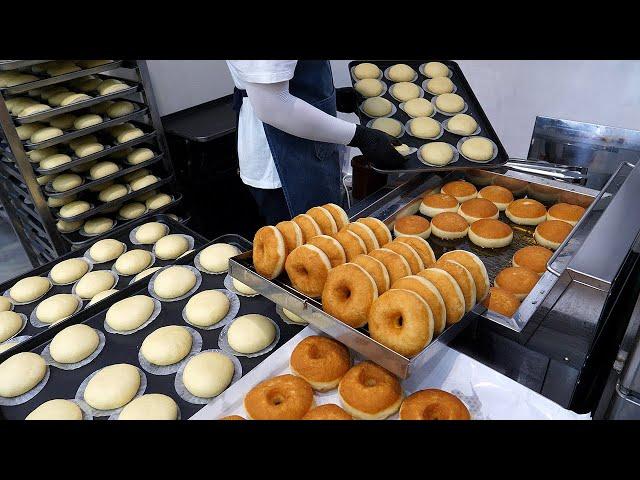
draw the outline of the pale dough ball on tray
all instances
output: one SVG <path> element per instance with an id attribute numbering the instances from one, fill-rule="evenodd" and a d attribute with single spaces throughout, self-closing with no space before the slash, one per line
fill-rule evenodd
<path id="1" fill-rule="evenodd" d="M 424 65 L 423 69 L 424 75 L 430 78 L 443 77 L 448 77 L 449 73 L 449 68 L 444 64 L 440 62 L 432 61 L 434 62 L 429 62 Z"/>
<path id="2" fill-rule="evenodd" d="M 172 299 L 180 297 L 188 292 L 195 286 L 197 279 L 194 273 L 188 268 L 181 266 L 172 266 L 161 271 L 155 278 L 154 291 L 160 298 L 167 299 Z"/>
<path id="3" fill-rule="evenodd" d="M 97 125 L 103 122 L 103 120 L 101 116 L 97 114 L 86 114 L 80 116 L 74 121 L 73 125 L 74 129 L 79 130 L 93 126 Z"/>
<path id="4" fill-rule="evenodd" d="M 115 173 L 119 171 L 119 167 L 116 163 L 109 161 L 101 161 L 92 166 L 89 171 L 92 179 L 96 180 Z"/>
<path id="5" fill-rule="evenodd" d="M 488 162 L 493 156 L 493 144 L 488 139 L 481 137 L 474 137 L 464 141 L 460 148 L 462 154 L 469 159 L 481 162 Z"/>
<path id="6" fill-rule="evenodd" d="M 354 67 L 353 72 L 355 77 L 360 80 L 363 79 L 377 79 L 380 77 L 381 71 L 375 64 L 366 62 L 357 65 Z"/>
<path id="7" fill-rule="evenodd" d="M 45 376 L 47 367 L 43 358 L 39 355 L 29 352 L 22 352 L 12 356 L 0 364 L 0 396 L 8 398 L 16 397 L 28 392 L 36 386 Z"/>
<path id="8" fill-rule="evenodd" d="M 137 191 L 142 189 L 159 181 L 159 178 L 154 175 L 150 174 L 143 177 L 133 180 L 130 184 L 130 186 L 133 191 Z"/>
<path id="9" fill-rule="evenodd" d="M 81 158 L 97 153 L 104 150 L 104 145 L 97 142 L 92 142 L 88 143 L 84 143 L 78 146 L 75 150 L 76 155 Z"/>
<path id="10" fill-rule="evenodd" d="M 276 331 L 275 327 L 269 318 L 258 314 L 249 314 L 237 318 L 232 322 L 227 332 L 227 339 L 229 344 L 235 351 L 246 354 L 251 354 L 262 350 L 271 344 L 274 340 L 276 335 Z"/>
<path id="11" fill-rule="evenodd" d="M 63 135 L 63 131 L 61 129 L 50 127 L 47 127 L 40 129 L 35 132 L 31 135 L 30 140 L 33 143 L 40 143 L 53 138 Z"/>
<path id="12" fill-rule="evenodd" d="M 133 278 L 132 283 L 140 280 L 150 275 L 151 275 L 162 268 L 163 267 L 151 267 L 144 270 L 137 275 Z"/>
<path id="13" fill-rule="evenodd" d="M 71 157 L 65 154 L 54 154 L 42 160 L 39 164 L 39 168 L 44 170 L 56 168 L 57 167 L 71 162 Z"/>
<path id="14" fill-rule="evenodd" d="M 151 159 L 156 155 L 150 148 L 142 147 L 144 148 L 138 148 L 127 154 L 127 162 L 132 165 L 136 165 L 142 163 Z"/>
<path id="15" fill-rule="evenodd" d="M 449 144 L 445 142 L 433 142 L 422 146 L 420 149 L 420 153 L 423 160 L 429 164 L 441 166 L 450 163 L 453 159 L 454 155 L 453 150 Z"/>
<path id="16" fill-rule="evenodd" d="M 114 289 L 109 289 L 104 291 L 103 291 L 93 296 L 90 301 L 87 305 L 87 307 L 91 306 L 94 304 L 103 300 L 109 296 L 118 292 L 118 290 Z"/>
<path id="17" fill-rule="evenodd" d="M 68 327 L 60 331 L 52 340 L 49 347 L 51 356 L 56 362 L 63 364 L 73 364 L 81 361 L 93 354 L 98 347 L 100 340 L 96 330 L 84 324 L 76 324 Z"/>
<path id="18" fill-rule="evenodd" d="M 125 185 L 119 184 L 114 184 L 106 187 L 105 189 L 101 190 L 98 196 L 99 200 L 104 203 L 111 202 L 126 195 L 130 192 Z"/>
<path id="19" fill-rule="evenodd" d="M 54 191 L 59 192 L 64 192 L 80 186 L 83 182 L 82 178 L 76 174 L 61 174 L 56 177 L 52 182 L 52 187 Z"/>
<path id="20" fill-rule="evenodd" d="M 135 250 L 130 250 L 118 257 L 115 263 L 115 268 L 118 273 L 125 275 L 134 275 L 139 273 L 149 266 L 152 260 L 152 256 L 150 252 L 142 249 L 133 249 Z"/>
<path id="21" fill-rule="evenodd" d="M 69 218 L 74 217 L 83 213 L 87 211 L 91 208 L 91 204 L 85 201 L 79 200 L 68 203 L 60 209 L 59 213 L 62 218 Z"/>
<path id="22" fill-rule="evenodd" d="M 53 399 L 42 404 L 32 411 L 24 420 L 83 420 L 83 412 L 77 404 L 69 400 L 61 399 Z"/>
<path id="23" fill-rule="evenodd" d="M 462 135 L 470 135 L 474 133 L 477 129 L 478 125 L 474 118 L 469 115 L 465 114 L 456 114 L 447 122 L 447 127 L 451 132 Z"/>
<path id="24" fill-rule="evenodd" d="M 130 402 L 135 396 L 140 386 L 141 381 L 141 377 L 137 368 L 132 365 L 131 364 L 116 364 L 105 367 L 96 373 L 87 384 L 84 393 L 84 399 L 87 404 L 96 409 L 103 410 L 109 410 L 121 407 Z"/>
<path id="25" fill-rule="evenodd" d="M 121 332 L 135 330 L 149 320 L 154 310 L 155 305 L 153 299 L 145 295 L 134 295 L 134 296 L 121 300 L 110 307 L 105 315 L 106 323 L 114 330 Z"/>
<path id="26" fill-rule="evenodd" d="M 434 111 L 433 105 L 427 99 L 418 97 L 411 99 L 404 103 L 403 107 L 405 112 L 411 117 L 415 118 L 418 117 L 428 117 L 432 115 Z"/>
<path id="27" fill-rule="evenodd" d="M 50 272 L 51 279 L 56 283 L 61 284 L 66 284 L 77 281 L 79 279 L 88 271 L 89 265 L 86 261 L 80 258 L 70 258 L 72 259 L 65 260 L 55 265 Z"/>
<path id="28" fill-rule="evenodd" d="M 160 239 L 168 234 L 168 230 L 167 226 L 159 222 L 149 222 L 142 225 L 138 228 L 136 232 L 135 237 L 138 242 L 142 244 L 154 244 Z"/>
<path id="29" fill-rule="evenodd" d="M 114 225 L 114 221 L 110 218 L 106 217 L 94 217 L 84 222 L 83 229 L 88 235 L 98 235 L 106 232 L 111 229 Z"/>
<path id="30" fill-rule="evenodd" d="M 258 294 L 258 292 L 252 288 L 245 284 L 234 278 L 233 277 L 232 282 L 232 283 L 235 289 L 240 293 L 246 295 L 254 295 Z"/>
<path id="31" fill-rule="evenodd" d="M 125 251 L 125 244 L 115 239 L 105 239 L 97 241 L 90 249 L 89 252 L 90 256 L 94 261 L 102 263 L 103 262 L 107 262 L 118 258 Z"/>
<path id="32" fill-rule="evenodd" d="M 392 103 L 388 100 L 384 98 L 380 97 L 374 97 L 366 99 L 362 104 L 362 108 L 365 113 L 372 117 L 382 117 L 391 113 L 392 111 Z"/>
<path id="33" fill-rule="evenodd" d="M 183 374 L 183 382 L 187 390 L 192 394 L 198 397 L 205 398 L 213 397 L 219 394 L 227 388 L 232 381 L 235 369 L 232 361 L 225 355 L 218 352 L 202 352 L 189 360 L 184 369 Z"/>
<path id="34" fill-rule="evenodd" d="M 0 296 L 0 312 L 9 311 L 12 309 L 13 305 L 11 301 L 6 297 L 2 296 Z"/>
<path id="35" fill-rule="evenodd" d="M 456 94 L 452 93 L 446 93 L 437 96 L 435 102 L 437 108 L 441 111 L 447 113 L 457 113 L 463 110 L 465 106 L 464 99 L 460 96 Z"/>
<path id="36" fill-rule="evenodd" d="M 60 219 L 56 224 L 56 228 L 63 233 L 67 233 L 75 231 L 81 228 L 84 222 L 82 220 L 76 221 L 67 221 Z"/>
<path id="37" fill-rule="evenodd" d="M 419 98 L 421 93 L 421 89 L 416 85 L 410 82 L 400 82 L 395 84 L 391 88 L 391 92 L 394 97 L 398 100 L 402 102 L 408 101 L 412 99 Z"/>
<path id="38" fill-rule="evenodd" d="M 203 268 L 209 272 L 220 273 L 228 271 L 229 265 L 229 259 L 241 253 L 239 249 L 232 245 L 224 243 L 217 243 L 209 246 L 202 251 L 200 255 L 200 262 Z"/>
<path id="39" fill-rule="evenodd" d="M 402 133 L 402 124 L 397 120 L 390 118 L 378 118 L 371 123 L 371 128 L 375 129 L 380 130 L 394 137 L 399 137 Z"/>
<path id="40" fill-rule="evenodd" d="M 146 199 L 145 203 L 146 207 L 150 210 L 154 210 L 166 205 L 172 202 L 173 200 L 171 196 L 165 193 L 154 193 L 153 195 Z"/>
<path id="41" fill-rule="evenodd" d="M 108 290 L 115 286 L 115 278 L 109 270 L 95 270 L 85 274 L 78 282 L 75 287 L 75 293 L 83 299 L 91 299 L 97 294 L 103 291 Z"/>
<path id="42" fill-rule="evenodd" d="M 178 407 L 175 401 L 166 395 L 153 393 L 155 394 L 146 394 L 136 398 L 126 405 L 119 414 L 118 420 L 177 420 L 178 416 Z"/>
<path id="43" fill-rule="evenodd" d="M 116 118 L 127 115 L 131 113 L 136 109 L 133 103 L 128 101 L 117 101 L 108 107 L 106 111 L 107 115 L 111 118 Z"/>
<path id="44" fill-rule="evenodd" d="M 355 83 L 354 88 L 360 94 L 365 97 L 373 97 L 378 96 L 382 94 L 384 90 L 384 84 L 380 81 L 376 79 L 363 79 Z"/>
<path id="45" fill-rule="evenodd" d="M 147 207 L 143 203 L 137 202 L 132 202 L 122 206 L 118 211 L 118 215 L 123 218 L 128 220 L 137 218 L 143 215 L 147 211 Z"/>
<path id="46" fill-rule="evenodd" d="M 189 249 L 189 243 L 185 236 L 178 234 L 170 234 L 172 235 L 167 235 L 159 239 L 155 244 L 155 253 L 158 258 L 164 260 L 175 259 L 184 253 Z"/>
<path id="47" fill-rule="evenodd" d="M 222 292 L 215 290 L 205 290 L 194 295 L 188 302 L 185 308 L 185 315 L 189 322 L 197 326 L 204 327 L 208 327 L 217 323 L 221 320 L 228 314 L 230 307 L 230 302 L 227 296 Z"/>
<path id="48" fill-rule="evenodd" d="M 46 299 L 39 303 L 36 309 L 36 316 L 42 323 L 51 324 L 56 323 L 73 315 L 78 308 L 79 302 L 77 298 L 71 294 L 56 294 Z"/>
<path id="49" fill-rule="evenodd" d="M 46 277 L 32 276 L 21 279 L 12 286 L 9 292 L 11 298 L 19 303 L 25 303 L 33 301 L 45 294 L 49 289 L 51 285 L 49 280 Z"/>
<path id="50" fill-rule="evenodd" d="M 452 81 L 447 77 L 437 77 L 433 78 L 427 82 L 426 87 L 429 92 L 438 95 L 448 93 L 452 93 L 454 89 L 454 85 Z"/>
<path id="51" fill-rule="evenodd" d="M 437 137 L 441 132 L 442 128 L 440 123 L 434 119 L 429 117 L 419 117 L 411 120 L 410 126 L 411 134 L 416 137 L 424 139 L 431 139 Z"/>
<path id="52" fill-rule="evenodd" d="M 394 82 L 410 82 L 414 80 L 417 74 L 413 68 L 408 65 L 404 64 L 396 64 L 389 68 L 387 72 L 388 78 Z"/>
<path id="53" fill-rule="evenodd" d="M 146 337 L 141 346 L 140 352 L 146 360 L 155 365 L 163 366 L 172 365 L 180 361 L 187 356 L 192 347 L 192 337 L 189 331 L 184 327 L 176 325 L 171 325 L 157 329 Z"/>
<path id="54" fill-rule="evenodd" d="M 18 313 L 11 311 L 2 311 L 0 314 L 0 343 L 1 343 L 14 336 L 21 330 L 23 323 L 22 317 Z"/>

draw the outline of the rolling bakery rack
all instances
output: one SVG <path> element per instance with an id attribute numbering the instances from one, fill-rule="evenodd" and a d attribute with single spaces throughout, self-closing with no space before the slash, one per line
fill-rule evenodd
<path id="1" fill-rule="evenodd" d="M 91 218 L 106 216 L 115 221 L 112 229 L 133 221 L 119 216 L 117 211 L 127 202 L 136 201 L 142 202 L 154 193 L 167 193 L 171 198 L 170 202 L 157 209 L 147 209 L 139 218 L 173 209 L 182 199 L 175 186 L 175 177 L 160 117 L 155 100 L 146 61 L 118 60 L 98 61 L 93 63 L 75 62 L 81 69 L 53 76 L 46 73 L 50 60 L 0 60 L 0 74 L 30 74 L 29 81 L 0 88 L 0 209 L 12 226 L 34 268 L 70 251 L 86 246 L 94 237 L 84 235 L 78 229 L 62 232 L 55 225 L 60 219 L 58 208 L 52 206 L 63 202 L 70 197 L 91 203 L 89 211 L 64 220 L 68 222 L 83 222 Z M 37 98 L 42 89 L 55 86 L 75 91 L 82 79 L 94 77 L 102 80 L 115 79 L 125 83 L 127 88 L 102 95 L 96 90 L 88 91 L 89 98 L 63 106 L 54 106 L 44 111 L 26 116 L 12 115 L 8 102 L 16 98 L 29 98 L 47 104 L 46 100 Z M 46 127 L 51 119 L 64 114 L 80 115 L 84 113 L 97 113 L 104 119 L 101 123 L 77 130 L 73 128 L 63 129 L 63 135 L 33 144 L 30 139 L 20 140 L 17 127 L 37 123 Z M 114 183 L 126 184 L 127 177 L 141 173 L 143 169 L 159 178 L 158 182 L 136 191 L 127 186 L 128 194 L 111 201 L 102 203 L 98 198 L 99 190 Z M 29 153 L 52 146 L 71 157 L 70 162 L 45 170 L 36 162 L 30 162 Z M 71 150 L 67 143 L 86 135 L 95 135 L 105 149 L 80 157 Z M 55 192 L 50 183 L 56 175 L 74 172 L 84 177 L 81 185 L 65 192 Z M 108 128 L 129 123 L 142 130 L 143 135 L 120 144 L 108 134 Z M 135 106 L 133 112 L 112 119 L 100 109 L 112 100 L 127 100 Z M 98 179 L 90 178 L 88 168 L 98 160 L 108 160 L 117 163 L 119 171 Z M 125 158 L 131 147 L 149 147 L 154 153 L 154 157 L 134 165 L 127 162 Z"/>

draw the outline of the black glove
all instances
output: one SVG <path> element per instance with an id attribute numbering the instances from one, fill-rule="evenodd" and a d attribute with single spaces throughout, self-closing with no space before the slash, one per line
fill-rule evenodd
<path id="1" fill-rule="evenodd" d="M 368 162 L 381 169 L 394 169 L 402 166 L 406 160 L 394 147 L 402 144 L 399 140 L 382 131 L 357 125 L 355 135 L 348 145 L 359 148 Z"/>
<path id="2" fill-rule="evenodd" d="M 356 112 L 358 101 L 358 97 L 356 92 L 353 87 L 342 87 L 336 89 L 336 105 L 337 111 L 344 113 L 352 113 Z"/>

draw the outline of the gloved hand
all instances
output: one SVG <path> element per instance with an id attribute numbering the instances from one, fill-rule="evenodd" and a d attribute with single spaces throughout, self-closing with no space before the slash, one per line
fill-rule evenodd
<path id="1" fill-rule="evenodd" d="M 337 111 L 344 113 L 352 113 L 356 112 L 357 107 L 358 103 L 358 95 L 353 87 L 342 87 L 340 88 L 336 88 L 336 105 Z"/>
<path id="2" fill-rule="evenodd" d="M 406 158 L 401 155 L 394 147 L 402 144 L 399 140 L 379 130 L 357 125 L 354 137 L 348 145 L 354 147 L 359 148 L 368 162 L 381 169 L 391 169 L 400 167 L 406 162 Z"/>

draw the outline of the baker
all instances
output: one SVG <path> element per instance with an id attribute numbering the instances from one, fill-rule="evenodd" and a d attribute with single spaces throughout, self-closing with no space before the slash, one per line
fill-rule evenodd
<path id="1" fill-rule="evenodd" d="M 356 95 L 352 88 L 335 89 L 329 60 L 228 60 L 227 64 L 236 87 L 234 91 L 234 108 L 238 113 L 238 138 L 237 145 L 241 179 L 249 188 L 267 224 L 274 224 L 305 212 L 311 207 L 328 203 L 341 204 L 341 172 L 337 144 L 357 147 L 370 162 L 382 168 L 388 168 L 403 163 L 404 159 L 393 147 L 401 143 L 383 132 L 345 121 L 336 117 L 336 111 L 353 114 L 357 105 Z"/>

